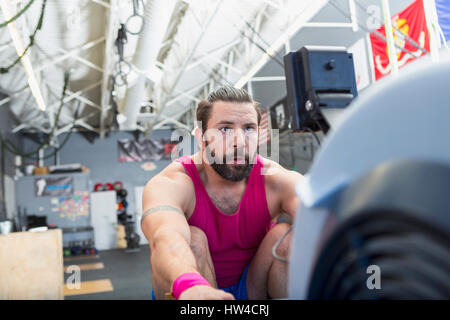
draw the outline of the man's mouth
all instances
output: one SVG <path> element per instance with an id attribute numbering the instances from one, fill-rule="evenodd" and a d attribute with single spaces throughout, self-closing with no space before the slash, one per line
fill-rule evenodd
<path id="1" fill-rule="evenodd" d="M 233 163 L 236 164 L 245 164 L 245 158 L 243 157 L 234 157 L 233 159 Z"/>

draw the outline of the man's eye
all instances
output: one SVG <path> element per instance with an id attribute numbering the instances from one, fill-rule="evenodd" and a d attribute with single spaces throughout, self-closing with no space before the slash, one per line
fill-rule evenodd
<path id="1" fill-rule="evenodd" d="M 230 132 L 230 128 L 226 127 L 224 127 L 219 130 L 223 132 L 226 133 Z"/>
<path id="2" fill-rule="evenodd" d="M 253 132 L 254 130 L 254 128 L 252 127 L 248 127 L 244 130 L 247 132 Z"/>

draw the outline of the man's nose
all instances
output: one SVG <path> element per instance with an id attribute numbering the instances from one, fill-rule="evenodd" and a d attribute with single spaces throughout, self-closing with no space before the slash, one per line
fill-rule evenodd
<path id="1" fill-rule="evenodd" d="M 234 129 L 233 140 L 233 145 L 235 148 L 239 148 L 245 145 L 245 135 L 242 129 L 236 129 L 235 131 Z"/>

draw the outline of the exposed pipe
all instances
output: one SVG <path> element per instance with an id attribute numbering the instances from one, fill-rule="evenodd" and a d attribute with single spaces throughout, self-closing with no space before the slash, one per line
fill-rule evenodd
<path id="1" fill-rule="evenodd" d="M 113 68 L 113 57 L 109 53 L 113 51 L 114 42 L 115 38 L 114 38 L 117 33 L 117 28 L 119 24 L 119 18 L 120 14 L 119 9 L 119 0 L 110 0 L 110 6 L 109 15 L 107 18 L 106 30 L 105 49 L 105 55 L 103 63 L 103 67 L 104 71 L 103 76 L 101 90 L 101 101 L 100 124 L 100 138 L 103 139 L 105 138 L 106 132 L 108 109 L 111 102 L 110 100 L 111 94 L 110 90 L 112 89 L 110 83 L 111 75 Z M 113 117 L 116 115 L 112 112 Z"/>
<path id="2" fill-rule="evenodd" d="M 430 49 L 430 54 L 433 62 L 439 61 L 439 56 L 440 38 L 439 33 L 437 29 L 439 25 L 435 4 L 435 0 L 424 0 L 423 3 L 425 13 L 425 17 L 428 31 L 429 35 Z"/>
<path id="3" fill-rule="evenodd" d="M 167 90 L 168 94 L 162 101 L 160 108 L 157 111 L 155 119 L 150 124 L 145 133 L 145 137 L 149 136 L 160 117 L 165 107 L 167 106 L 166 103 L 169 98 L 168 98 L 172 93 L 177 85 L 189 63 L 194 55 L 210 24 L 215 16 L 218 12 L 220 8 L 224 1 L 225 0 L 219 0 L 216 5 L 214 9 L 206 22 L 202 27 L 202 31 L 191 49 L 189 53 L 184 60 L 183 63 L 178 70 L 175 78 L 170 85 L 170 89 Z"/>
<path id="4" fill-rule="evenodd" d="M 145 96 L 145 84 L 147 78 L 145 74 L 150 68 L 154 66 L 160 49 L 176 3 L 176 0 L 147 0 L 144 16 L 145 24 L 142 32 L 140 35 L 133 62 L 136 68 L 140 70 L 137 76 L 137 79 L 134 85 L 128 89 L 126 94 L 123 113 L 126 118 L 125 122 L 121 125 L 121 129 L 132 130 L 136 129 L 136 120 Z"/>
<path id="5" fill-rule="evenodd" d="M 389 3 L 387 0 L 382 0 L 382 6 L 383 14 L 385 25 L 385 30 L 388 49 L 388 55 L 391 68 L 392 72 L 390 73 L 393 75 L 398 75 L 398 60 L 395 45 L 392 28 L 392 24 Z"/>

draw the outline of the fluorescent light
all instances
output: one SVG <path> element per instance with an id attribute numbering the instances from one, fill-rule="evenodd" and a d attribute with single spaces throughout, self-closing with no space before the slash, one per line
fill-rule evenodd
<path id="1" fill-rule="evenodd" d="M 46 106 L 42 95 L 36 78 L 32 66 L 28 53 L 22 57 L 21 62 L 24 68 L 26 73 L 29 86 L 32 93 L 40 110 L 44 111 L 46 110 Z M 21 36 L 14 24 L 14 22 L 12 22 L 7 25 L 10 35 L 13 41 L 17 53 L 20 57 L 22 55 L 25 49 Z M 13 16 L 11 12 L 9 0 L 1 0 L 0 3 L 5 21 L 10 20 Z"/>

